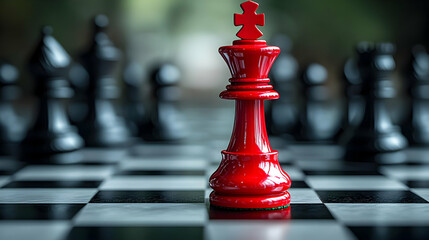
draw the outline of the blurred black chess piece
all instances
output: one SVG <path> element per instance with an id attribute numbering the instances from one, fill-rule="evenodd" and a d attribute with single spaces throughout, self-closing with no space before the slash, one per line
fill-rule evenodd
<path id="1" fill-rule="evenodd" d="M 353 133 L 354 129 L 361 121 L 364 107 L 364 99 L 362 95 L 362 81 L 359 74 L 359 70 L 357 64 L 357 60 L 354 58 L 350 58 L 346 60 L 342 73 L 342 78 L 344 81 L 344 89 L 345 101 L 342 125 L 337 137 L 337 138 L 340 143 L 344 143 L 348 141 Z"/>
<path id="2" fill-rule="evenodd" d="M 107 17 L 103 15 L 97 15 L 94 19 L 94 32 L 91 45 L 88 51 L 82 57 L 82 63 L 89 75 L 89 82 L 86 94 L 88 108 L 85 118 L 77 124 L 81 135 L 84 139 L 87 146 L 98 147 L 113 147 L 126 145 L 129 141 L 130 135 L 125 123 L 124 119 L 117 115 L 113 101 L 119 98 L 120 92 L 113 72 L 119 61 L 121 56 L 120 50 L 115 47 L 109 38 L 105 31 L 109 21 Z"/>
<path id="3" fill-rule="evenodd" d="M 124 92 L 124 115 L 126 119 L 128 127 L 133 136 L 137 136 L 138 132 L 139 124 L 141 124 L 144 119 L 145 113 L 145 106 L 143 98 L 143 94 L 142 90 L 143 86 L 143 80 L 145 79 L 145 75 L 144 70 L 142 66 L 134 62 L 129 62 L 126 66 L 123 72 Z"/>
<path id="4" fill-rule="evenodd" d="M 280 47 L 281 52 L 274 63 L 270 72 L 270 79 L 275 90 L 280 94 L 280 98 L 276 100 L 266 102 L 267 106 L 266 121 L 267 129 L 269 134 L 283 137 L 285 139 L 293 140 L 293 132 L 298 122 L 297 80 L 298 74 L 298 62 L 291 53 L 292 46 L 292 42 L 286 35 L 277 35 L 272 40 L 272 44 Z"/>
<path id="5" fill-rule="evenodd" d="M 28 131 L 26 136 L 21 144 L 20 154 L 23 161 L 34 163 L 72 163 L 80 160 L 77 154 L 70 154 L 83 146 L 83 140 L 77 133 L 76 129 L 70 125 L 65 108 L 61 100 L 69 98 L 73 95 L 73 91 L 69 86 L 67 76 L 71 60 L 68 54 L 52 35 L 52 30 L 49 26 L 42 29 L 42 36 L 41 40 L 29 62 L 29 68 L 31 73 L 36 81 L 35 88 L 35 92 L 38 98 L 38 108 L 36 112 L 37 116 L 34 124 Z"/>
<path id="6" fill-rule="evenodd" d="M 312 63 L 305 68 L 302 74 L 303 93 L 304 99 L 304 105 L 301 111 L 299 125 L 298 123 L 297 131 L 295 135 L 297 140 L 303 141 L 320 142 L 328 142 L 332 141 L 340 126 L 341 117 L 331 92 L 327 85 L 328 75 L 327 69 L 323 66 L 316 63 Z"/>
<path id="7" fill-rule="evenodd" d="M 426 50 L 423 46 L 415 46 L 412 51 L 412 58 L 407 68 L 405 79 L 405 86 L 406 86 L 411 99 L 410 107 L 407 118 L 405 120 L 402 126 L 403 132 L 411 144 L 416 145 L 429 145 L 429 71 L 429 56 Z"/>
<path id="8" fill-rule="evenodd" d="M 22 140 L 24 132 L 24 124 L 22 120 L 16 113 L 14 108 L 13 103 L 20 95 L 20 90 L 17 85 L 17 81 L 19 74 L 18 70 L 12 65 L 4 61 L 0 61 L 0 155 L 13 155 L 15 152 L 19 142 Z"/>
<path id="9" fill-rule="evenodd" d="M 181 73 L 177 66 L 169 63 L 164 63 L 154 68 L 150 75 L 150 80 L 152 96 L 145 119 L 139 128 L 140 130 L 140 136 L 147 141 L 177 141 L 184 138 L 185 134 L 182 121 L 176 106 L 177 103 L 180 98 L 180 90 L 178 86 L 181 77 Z"/>
<path id="10" fill-rule="evenodd" d="M 405 157 L 402 151 L 407 145 L 407 139 L 402 135 L 399 127 L 393 125 L 391 117 L 386 107 L 386 100 L 394 97 L 396 93 L 391 80 L 391 75 L 396 67 L 393 55 L 395 52 L 395 45 L 388 43 L 373 44 L 366 42 L 362 42 L 357 46 L 359 75 L 360 74 L 362 81 L 362 93 L 365 99 L 365 105 L 362 120 L 356 129 L 353 136 L 346 145 L 346 159 L 353 161 L 375 161 L 376 163 L 387 164 L 399 163 L 405 161 Z"/>
<path id="11" fill-rule="evenodd" d="M 69 71 L 68 78 L 74 91 L 74 95 L 73 100 L 69 102 L 68 109 L 70 120 L 73 124 L 77 124 L 83 120 L 87 114 L 88 109 L 87 102 L 88 101 L 87 96 L 88 89 L 89 83 L 89 74 L 81 64 L 74 62 L 71 66 Z"/>

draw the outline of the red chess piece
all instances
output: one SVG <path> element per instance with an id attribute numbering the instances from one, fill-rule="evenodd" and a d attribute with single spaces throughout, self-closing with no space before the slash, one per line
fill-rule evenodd
<path id="1" fill-rule="evenodd" d="M 290 187 L 291 181 L 288 175 L 283 171 L 278 162 L 278 152 L 271 149 L 266 130 L 263 100 L 276 99 L 280 96 L 269 83 L 268 73 L 275 59 L 280 52 L 280 48 L 273 46 L 267 46 L 266 42 L 249 36 L 251 34 L 243 36 L 246 40 L 235 40 L 232 46 L 224 46 L 218 50 L 228 65 L 232 76 L 229 80 L 231 84 L 226 87 L 227 89 L 220 94 L 220 98 L 236 100 L 236 104 L 234 128 L 228 148 L 222 152 L 222 160 L 219 167 L 210 178 L 210 185 L 214 190 L 209 197 L 211 205 L 230 208 L 253 209 L 273 209 L 287 207 L 290 203 L 290 196 L 287 191 Z M 247 18 L 245 22 L 240 21 L 245 27 L 250 24 L 256 29 L 255 19 Z M 246 6 L 258 4 L 250 1 L 242 4 L 242 8 L 246 11 Z M 235 26 L 237 23 L 239 18 L 235 17 Z M 255 18 L 259 15 L 254 14 Z"/>

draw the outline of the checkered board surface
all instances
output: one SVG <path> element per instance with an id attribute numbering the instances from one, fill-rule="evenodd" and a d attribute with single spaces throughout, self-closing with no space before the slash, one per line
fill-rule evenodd
<path id="1" fill-rule="evenodd" d="M 127 149 L 83 149 L 84 162 L 72 165 L 24 165 L 6 157 L 0 160 L 0 240 L 15 239 L 47 240 L 66 239 L 245 239 L 415 239 L 429 239 L 429 153 L 423 149 L 407 149 L 409 161 L 406 165 L 377 167 L 365 164 L 350 164 L 341 160 L 342 150 L 338 146 L 326 145 L 307 145 L 291 144 L 287 146 L 278 139 L 271 139 L 273 147 L 279 151 L 281 165 L 290 176 L 293 182 L 290 192 L 292 199 L 291 208 L 277 212 L 255 215 L 246 211 L 239 212 L 218 210 L 208 207 L 208 196 L 211 190 L 208 186 L 208 179 L 219 163 L 221 150 L 227 146 L 232 126 L 233 108 L 209 109 L 192 108 L 183 110 L 185 121 L 189 129 L 189 139 L 180 145 L 152 144 L 139 143 Z"/>

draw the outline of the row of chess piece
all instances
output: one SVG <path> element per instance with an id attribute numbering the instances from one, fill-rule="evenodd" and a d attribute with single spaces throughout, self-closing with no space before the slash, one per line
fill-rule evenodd
<path id="1" fill-rule="evenodd" d="M 336 142 L 344 146 L 346 159 L 354 161 L 364 161 L 391 164 L 402 162 L 406 160 L 403 151 L 409 145 L 429 146 L 429 90 L 429 65 L 429 56 L 423 46 L 415 46 L 412 50 L 412 56 L 402 77 L 410 100 L 410 104 L 406 111 L 404 121 L 396 125 L 392 119 L 392 113 L 386 104 L 397 96 L 392 77 L 396 68 L 394 56 L 397 47 L 390 43 L 378 43 L 360 42 L 356 48 L 356 56 L 350 58 L 346 61 L 343 72 L 345 104 L 339 104 L 333 98 L 326 85 L 328 78 L 327 69 L 318 63 L 311 64 L 300 73 L 296 59 L 291 55 L 287 37 L 281 37 L 280 46 L 283 42 L 282 54 L 278 58 L 272 68 L 270 77 L 281 97 L 278 101 L 271 101 L 267 109 L 267 129 L 270 134 L 280 136 L 287 140 L 298 141 L 323 142 Z M 302 102 L 298 102 L 301 96 Z"/>
<path id="2" fill-rule="evenodd" d="M 14 155 L 25 161 L 33 163 L 71 163 L 81 160 L 77 150 L 85 146 L 96 147 L 119 147 L 129 144 L 136 137 L 140 137 L 147 141 L 175 141 L 183 138 L 183 131 L 177 116 L 175 104 L 179 97 L 179 90 L 177 84 L 180 78 L 180 71 L 175 65 L 168 63 L 158 64 L 149 75 L 152 90 L 148 102 L 142 103 L 141 92 L 141 83 L 144 76 L 142 68 L 135 64 L 128 64 L 123 73 L 125 102 L 120 110 L 114 104 L 121 94 L 114 72 L 121 58 L 121 51 L 115 47 L 106 32 L 108 17 L 99 14 L 93 21 L 93 35 L 88 49 L 83 53 L 78 61 L 73 61 L 66 51 L 52 35 L 52 28 L 43 27 L 40 41 L 30 59 L 28 65 L 29 70 L 35 82 L 34 91 L 38 101 L 33 122 L 25 124 L 24 118 L 17 114 L 13 104 L 18 96 L 19 88 L 17 83 L 18 73 L 15 67 L 5 62 L 0 62 L 0 155 Z M 67 106 L 63 100 L 73 98 Z"/>

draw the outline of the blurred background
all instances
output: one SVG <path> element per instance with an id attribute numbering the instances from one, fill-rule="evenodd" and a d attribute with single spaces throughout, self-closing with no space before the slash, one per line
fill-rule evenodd
<path id="1" fill-rule="evenodd" d="M 227 83 L 229 73 L 225 64 L 217 51 L 221 45 L 230 45 L 236 38 L 235 34 L 240 28 L 233 25 L 233 12 L 241 12 L 239 5 L 244 0 L 157 0 L 95 0 L 91 1 L 75 0 L 43 0 L 39 1 L 19 0 L 10 1 L 2 0 L 0 4 L 0 58 L 9 61 L 20 70 L 20 84 L 26 91 L 30 91 L 33 83 L 26 68 L 27 61 L 39 39 L 41 25 L 52 25 L 56 38 L 75 59 L 88 48 L 92 28 L 90 22 L 93 16 L 100 13 L 106 14 L 110 20 L 109 34 L 116 45 L 124 51 L 123 62 L 134 60 L 147 69 L 159 62 L 169 61 L 178 65 L 184 74 L 181 83 L 184 101 L 198 98 L 202 101 L 217 101 L 217 96 Z M 345 59 L 353 55 L 356 43 L 363 40 L 374 41 L 389 41 L 397 44 L 398 50 L 396 58 L 399 68 L 408 61 L 410 48 L 415 44 L 424 44 L 428 43 L 429 23 L 427 15 L 429 8 L 429 0 L 355 0 L 346 1 L 338 0 L 322 1 L 304 0 L 296 1 L 258 0 L 259 6 L 258 13 L 266 13 L 266 25 L 260 28 L 268 42 L 276 34 L 286 34 L 293 40 L 292 53 L 302 66 L 310 62 L 319 62 L 329 70 L 329 86 L 338 94 L 341 86 L 340 75 Z"/>

